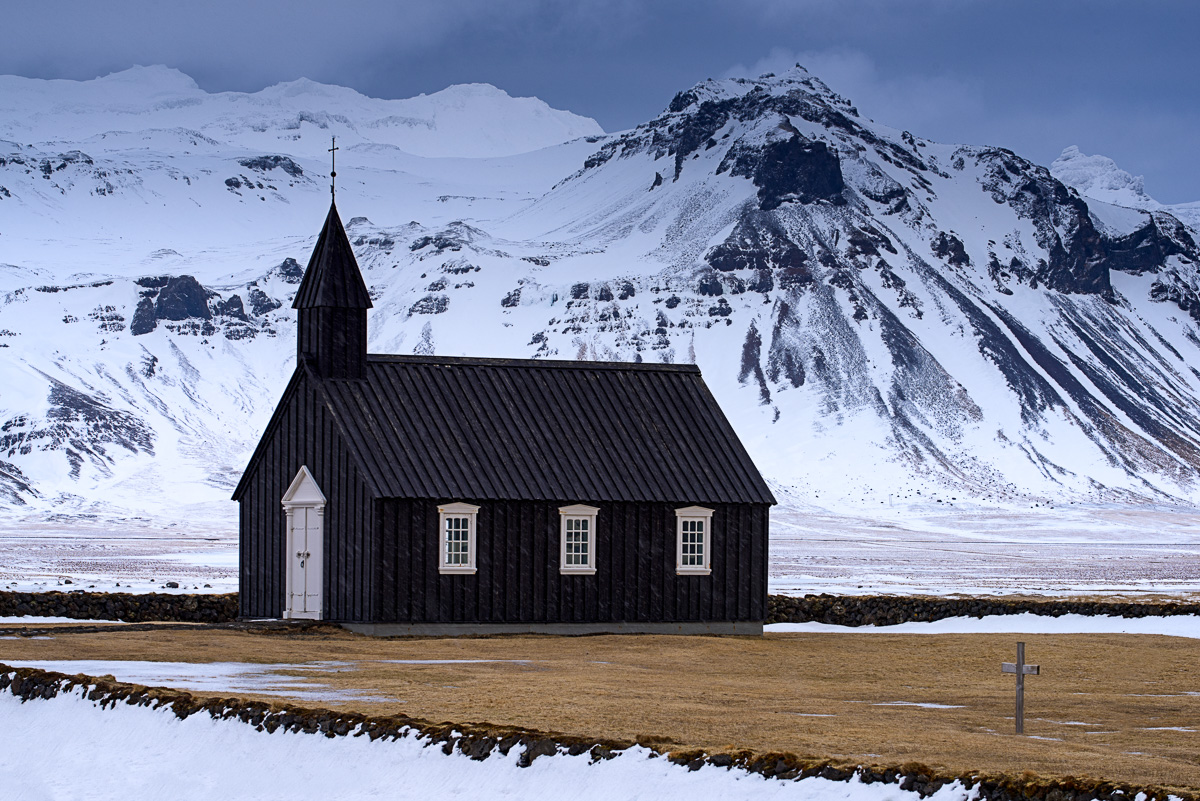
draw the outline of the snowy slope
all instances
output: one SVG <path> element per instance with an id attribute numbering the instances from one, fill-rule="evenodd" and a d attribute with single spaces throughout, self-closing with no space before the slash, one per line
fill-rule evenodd
<path id="1" fill-rule="evenodd" d="M 0 496 L 29 512 L 177 518 L 196 503 L 219 521 L 232 519 L 225 499 L 293 367 L 294 323 L 289 305 L 327 205 L 327 138 L 339 135 L 339 206 L 375 302 L 369 326 L 371 351 L 696 362 L 763 471 L 792 509 L 962 502 L 1001 506 L 1045 499 L 1194 505 L 1200 468 L 1200 283 L 1194 234 L 1166 209 L 1134 210 L 1083 200 L 1045 170 L 1004 149 L 937 144 L 873 123 L 803 70 L 753 80 L 708 81 L 678 95 L 662 115 L 628 132 L 602 137 L 591 122 L 476 86 L 407 101 L 373 101 L 344 89 L 299 82 L 249 95 L 206 95 L 176 72 L 149 68 L 81 84 L 0 79 L 5 139 L 0 164 Z M 381 121 L 394 117 L 430 120 L 434 128 Z"/>

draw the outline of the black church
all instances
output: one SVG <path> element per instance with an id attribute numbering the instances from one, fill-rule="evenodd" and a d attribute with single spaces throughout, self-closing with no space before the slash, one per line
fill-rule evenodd
<path id="1" fill-rule="evenodd" d="M 761 633 L 767 602 L 769 508 L 775 500 L 694 365 L 376 355 L 367 353 L 367 310 L 373 305 L 336 209 L 331 207 L 292 307 L 299 311 L 297 366 L 232 497 L 240 503 L 240 612 L 244 617 L 325 619 L 372 634 L 559 632 Z"/>

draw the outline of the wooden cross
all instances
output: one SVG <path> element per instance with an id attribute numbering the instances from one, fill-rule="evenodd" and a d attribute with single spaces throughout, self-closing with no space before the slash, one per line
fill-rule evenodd
<path id="1" fill-rule="evenodd" d="M 1024 734 L 1023 720 L 1024 712 L 1024 675 L 1040 675 L 1040 665 L 1025 664 L 1025 642 L 1017 642 L 1017 663 L 1002 663 L 1002 672 L 1016 674 L 1016 734 Z"/>
<path id="2" fill-rule="evenodd" d="M 331 153 L 331 196 L 335 196 L 336 161 L 336 152 L 338 149 L 336 146 L 336 139 L 335 135 L 332 139 L 332 147 L 327 151 Z"/>

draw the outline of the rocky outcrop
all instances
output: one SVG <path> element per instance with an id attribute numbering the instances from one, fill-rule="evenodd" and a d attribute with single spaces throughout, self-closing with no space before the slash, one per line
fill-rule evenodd
<path id="1" fill-rule="evenodd" d="M 260 157 L 240 159 L 238 163 L 245 168 L 261 172 L 268 172 L 274 169 L 278 169 L 295 178 L 303 177 L 304 173 L 302 168 L 289 157 L 278 155 L 265 155 Z"/>
<path id="2" fill-rule="evenodd" d="M 192 276 L 184 275 L 170 278 L 165 286 L 159 291 L 155 306 L 155 317 L 160 320 L 179 321 L 194 318 L 207 320 L 213 317 L 209 308 L 205 288 Z"/>
<path id="3" fill-rule="evenodd" d="M 152 332 L 157 326 L 157 318 L 155 312 L 155 305 L 153 299 L 149 297 L 141 297 L 139 301 L 130 324 L 130 331 L 135 337 Z"/>
<path id="4" fill-rule="evenodd" d="M 252 315 L 259 318 L 282 306 L 281 301 L 266 294 L 255 281 L 246 286 L 250 307 L 249 313 L 240 294 L 235 293 L 226 298 L 200 284 L 192 275 L 147 277 L 137 279 L 136 283 L 143 288 L 129 327 L 134 336 L 144 335 L 157 329 L 160 322 L 165 323 L 167 329 L 176 334 L 200 335 L 206 337 L 221 332 L 229 340 L 252 338 L 269 327 L 265 321 L 252 319 Z M 287 283 L 298 283 L 303 271 L 294 259 L 288 258 L 268 273 L 268 277 L 277 276 Z"/>
<path id="5" fill-rule="evenodd" d="M 144 277 L 135 282 L 143 288 L 130 325 L 131 334 L 137 336 L 156 330 L 159 321 L 181 322 L 189 320 L 210 321 L 213 315 L 208 303 L 209 293 L 192 275 Z M 207 334 L 214 330 L 209 324 Z"/>
<path id="6" fill-rule="evenodd" d="M 738 159 L 731 170 L 731 175 L 747 175 L 758 189 L 759 208 L 770 211 L 789 201 L 807 204 L 822 199 L 838 205 L 845 203 L 841 193 L 845 187 L 839 160 L 823 141 L 811 141 L 797 134 L 787 139 L 772 142 Z"/>
<path id="7" fill-rule="evenodd" d="M 229 299 L 217 301 L 213 306 L 213 312 L 217 315 L 224 316 L 243 321 L 248 320 L 241 297 L 235 293 Z"/>
<path id="8" fill-rule="evenodd" d="M 814 278 L 807 254 L 788 236 L 787 232 L 762 215 L 749 214 L 742 218 L 724 242 L 711 249 L 705 257 L 710 266 L 721 272 L 752 271 L 746 274 L 756 291 L 769 292 L 777 285 L 782 288 L 801 287 L 812 282 Z"/>
<path id="9" fill-rule="evenodd" d="M 298 284 L 302 281 L 304 269 L 294 258 L 288 257 L 268 272 L 268 276 L 277 276 L 286 283 L 291 284 Z"/>

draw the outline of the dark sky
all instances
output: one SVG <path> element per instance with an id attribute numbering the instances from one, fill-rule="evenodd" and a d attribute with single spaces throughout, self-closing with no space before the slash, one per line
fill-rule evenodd
<path id="1" fill-rule="evenodd" d="M 0 1 L 8 34 L 0 51 L 0 74 L 86 79 L 139 64 L 167 64 L 190 74 L 204 89 L 252 91 L 298 77 L 349 86 L 376 97 L 406 97 L 463 82 L 484 82 L 595 118 L 608 131 L 631 127 L 661 111 L 675 93 L 705 78 L 776 70 L 799 60 L 870 117 L 939 141 L 1004 145 L 1046 165 L 1068 144 L 1113 157 L 1125 170 L 1146 176 L 1146 192 L 1164 202 L 1200 201 L 1200 166 L 1195 139 L 1200 127 L 1200 3 L 1189 0 L 672 0 L 294 0 L 288 2 L 92 0 Z"/>

